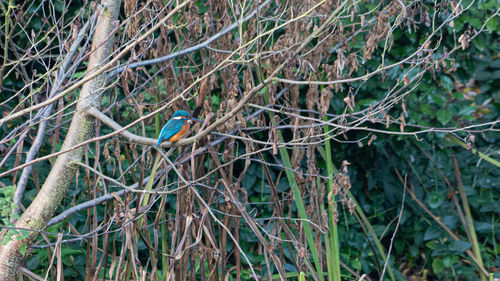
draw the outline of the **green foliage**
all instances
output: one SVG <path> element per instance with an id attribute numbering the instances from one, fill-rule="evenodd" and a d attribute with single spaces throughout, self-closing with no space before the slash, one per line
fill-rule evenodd
<path id="1" fill-rule="evenodd" d="M 10 185 L 0 189 L 0 217 L 2 221 L 2 225 L 8 227 L 13 228 L 16 226 L 10 221 L 19 219 L 19 215 L 13 212 L 15 208 L 15 205 L 13 201 L 15 190 L 14 186 Z M 5 245 L 13 239 L 20 240 L 24 239 L 30 235 L 29 231 L 22 229 L 12 229 L 12 231 L 5 234 L 2 239 L 0 243 L 1 245 Z M 26 252 L 26 247 L 21 247 L 21 253 L 23 256 Z"/>
<path id="2" fill-rule="evenodd" d="M 3 197 L 0 197 L 0 215 L 4 221 L 9 219 L 8 218 L 12 212 L 14 207 L 13 203 L 13 199 L 15 190 L 15 186 L 10 185 L 0 189 L 0 195 Z"/>

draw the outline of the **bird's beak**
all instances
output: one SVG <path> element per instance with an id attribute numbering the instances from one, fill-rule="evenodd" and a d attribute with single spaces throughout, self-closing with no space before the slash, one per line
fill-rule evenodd
<path id="1" fill-rule="evenodd" d="M 200 120 L 196 118 L 192 117 L 191 119 L 192 121 L 196 121 L 201 123 L 201 120 Z"/>

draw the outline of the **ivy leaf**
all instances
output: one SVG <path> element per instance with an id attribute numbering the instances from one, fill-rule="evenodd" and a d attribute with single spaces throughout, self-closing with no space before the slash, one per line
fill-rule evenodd
<path id="1" fill-rule="evenodd" d="M 450 229 L 453 230 L 458 222 L 458 218 L 457 217 L 452 215 L 447 215 L 449 216 L 445 216 L 442 218 L 442 222 Z"/>
<path id="2" fill-rule="evenodd" d="M 420 111 L 425 114 L 427 115 L 431 115 L 433 112 L 432 108 L 430 104 L 423 104 L 421 105 L 420 106 Z"/>
<path id="3" fill-rule="evenodd" d="M 444 269 L 444 264 L 441 258 L 436 258 L 432 263 L 433 272 L 436 274 L 441 273 Z"/>
<path id="4" fill-rule="evenodd" d="M 474 106 L 463 106 L 458 113 L 459 115 L 464 116 L 470 116 L 476 111 L 476 107 Z"/>
<path id="5" fill-rule="evenodd" d="M 458 260 L 457 256 L 447 256 L 443 257 L 443 262 L 444 266 L 448 268 L 455 264 L 459 262 L 459 258 Z"/>
<path id="6" fill-rule="evenodd" d="M 439 122 L 443 125 L 445 125 L 451 120 L 452 116 L 451 112 L 447 110 L 441 109 L 437 111 L 437 118 Z"/>
<path id="7" fill-rule="evenodd" d="M 438 207 L 442 204 L 443 200 L 443 196 L 439 193 L 434 191 L 430 193 L 427 200 L 430 207 L 434 209 Z"/>
<path id="8" fill-rule="evenodd" d="M 447 98 L 440 94 L 435 94 L 431 95 L 431 98 L 433 102 L 439 105 L 445 105 L 445 104 L 447 100 Z"/>
<path id="9" fill-rule="evenodd" d="M 426 229 L 428 230 L 425 231 L 424 238 L 423 236 L 424 241 L 427 241 L 435 239 L 441 236 L 442 235 L 442 231 L 436 226 L 432 226 Z"/>
<path id="10" fill-rule="evenodd" d="M 449 246 L 449 250 L 456 254 L 461 254 L 463 253 L 471 247 L 471 244 L 464 241 L 452 241 Z"/>
<path id="11" fill-rule="evenodd" d="M 453 88 L 453 79 L 446 75 L 442 75 L 444 76 L 441 76 L 440 80 L 442 87 L 446 89 L 447 92 L 452 92 Z"/>

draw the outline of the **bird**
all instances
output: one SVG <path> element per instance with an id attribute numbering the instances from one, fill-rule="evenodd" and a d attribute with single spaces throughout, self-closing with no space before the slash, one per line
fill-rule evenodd
<path id="1" fill-rule="evenodd" d="M 179 110 L 174 113 L 172 118 L 165 124 L 161 131 L 159 135 L 158 140 L 156 147 L 158 147 L 163 141 L 167 141 L 174 142 L 181 140 L 189 131 L 192 121 L 196 121 L 201 122 L 201 121 L 195 118 L 191 117 L 190 113 L 184 110 Z"/>

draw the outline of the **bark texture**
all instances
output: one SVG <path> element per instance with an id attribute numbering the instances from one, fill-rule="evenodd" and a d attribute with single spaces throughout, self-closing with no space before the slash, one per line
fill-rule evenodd
<path id="1" fill-rule="evenodd" d="M 46 226 L 47 222 L 51 219 L 75 176 L 77 168 L 72 162 L 81 160 L 84 148 L 78 148 L 58 157 L 51 171 L 45 181 L 39 193 L 27 209 L 16 223 L 16 227 L 34 230 L 29 232 L 29 236 L 22 237 L 16 234 L 6 245 L 0 246 L 0 281 L 7 280 L 14 280 L 17 269 L 23 257 L 20 251 L 31 244 L 38 235 L 38 230 L 43 230 Z M 106 75 L 103 74 L 88 82 L 83 85 L 72 121 L 61 150 L 70 148 L 90 138 L 95 122 L 94 118 L 86 112 L 89 107 L 98 107 L 106 81 Z M 92 51 L 89 60 L 87 71 L 89 75 L 95 71 L 108 60 L 112 52 L 113 38 L 120 7 L 120 0 L 103 0 L 99 8 L 98 24 L 93 36 Z M 3 232 L 0 238 L 4 237 L 7 233 Z"/>

